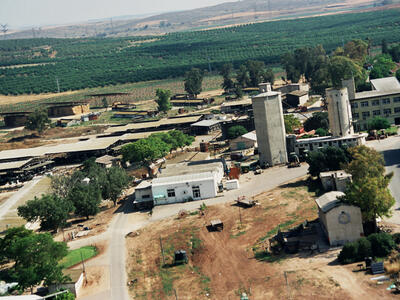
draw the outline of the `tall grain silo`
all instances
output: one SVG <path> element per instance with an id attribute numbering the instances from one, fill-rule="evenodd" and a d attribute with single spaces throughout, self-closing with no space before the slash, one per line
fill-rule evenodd
<path id="1" fill-rule="evenodd" d="M 252 102 L 257 139 L 260 161 L 261 166 L 271 166 L 288 163 L 286 145 L 286 137 L 282 106 L 281 93 L 272 91 L 269 84 L 260 84 L 260 94 L 252 98 Z"/>
<path id="2" fill-rule="evenodd" d="M 354 131 L 352 123 L 352 115 L 348 92 L 347 86 L 343 88 L 331 88 L 326 90 L 326 94 L 328 106 L 328 110 L 330 129 L 333 137 L 343 137 L 353 135 Z"/>

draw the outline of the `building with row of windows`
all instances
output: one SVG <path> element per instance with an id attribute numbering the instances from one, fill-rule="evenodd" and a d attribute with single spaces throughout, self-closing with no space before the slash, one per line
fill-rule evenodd
<path id="1" fill-rule="evenodd" d="M 400 125 L 400 84 L 395 77 L 384 78 L 371 80 L 372 90 L 363 92 L 356 93 L 354 81 L 353 79 L 343 81 L 343 86 L 347 87 L 350 100 L 353 119 L 356 131 L 364 130 L 368 130 L 368 122 L 375 117 L 385 117 L 391 124 Z"/>

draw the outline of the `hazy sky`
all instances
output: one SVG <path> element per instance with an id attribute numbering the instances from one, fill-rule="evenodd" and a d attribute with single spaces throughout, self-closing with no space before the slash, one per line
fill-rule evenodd
<path id="1" fill-rule="evenodd" d="M 91 20 L 116 16 L 155 13 L 169 11 L 184 10 L 218 4 L 236 0 L 0 0 L 0 24 L 8 24 L 10 28 L 26 26 L 37 26 L 49 24 L 61 24 Z"/>

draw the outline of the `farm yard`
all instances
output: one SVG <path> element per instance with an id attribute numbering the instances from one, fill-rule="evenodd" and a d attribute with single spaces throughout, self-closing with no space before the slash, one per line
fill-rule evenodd
<path id="1" fill-rule="evenodd" d="M 329 52 L 344 42 L 356 38 L 364 39 L 370 38 L 376 46 L 383 39 L 394 43 L 399 32 L 398 9 L 392 9 L 362 13 L 327 16 L 250 24 L 212 30 L 174 33 L 156 37 L 152 36 L 102 39 L 98 38 L 64 39 L 51 39 L 47 38 L 19 40 L 6 40 L 0 42 L 0 66 L 9 68 L 0 68 L 0 94 L 9 95 L 53 93 L 58 91 L 57 80 L 61 92 L 136 82 L 164 79 L 183 76 L 185 72 L 193 67 L 215 71 L 224 63 L 231 62 L 236 66 L 250 59 L 261 60 L 268 64 L 279 64 L 281 55 L 300 47 L 322 44 Z M 17 65 L 30 65 L 16 68 Z"/>
<path id="2" fill-rule="evenodd" d="M 284 231 L 294 227 L 306 220 L 310 221 L 317 218 L 317 210 L 314 200 L 317 194 L 307 189 L 305 179 L 281 186 L 273 191 L 260 194 L 254 198 L 260 203 L 253 208 L 243 209 L 231 204 L 203 207 L 204 217 L 200 211 L 183 212 L 177 217 L 152 224 L 139 231 L 129 234 L 127 238 L 128 256 L 127 266 L 128 280 L 134 283 L 130 287 L 131 297 L 135 299 L 175 299 L 175 292 L 179 299 L 238 299 L 244 291 L 252 299 L 311 299 L 317 297 L 321 299 L 357 299 L 368 295 L 369 299 L 376 298 L 389 299 L 389 294 L 382 286 L 378 287 L 370 283 L 369 277 L 361 273 L 353 273 L 354 265 L 341 266 L 336 261 L 338 249 L 322 253 L 301 252 L 293 255 L 285 254 L 276 256 L 266 252 L 268 241 L 280 229 Z M 188 264 L 174 265 L 173 258 L 176 250 L 185 250 L 188 256 Z M 206 227 L 213 219 L 220 219 L 225 227 L 219 232 L 209 232 Z M 164 252 L 164 263 L 161 252 L 160 239 Z"/>

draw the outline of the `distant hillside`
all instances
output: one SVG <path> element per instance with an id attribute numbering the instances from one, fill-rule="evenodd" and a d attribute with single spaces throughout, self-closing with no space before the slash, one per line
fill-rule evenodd
<path id="1" fill-rule="evenodd" d="M 178 31 L 197 30 L 254 22 L 311 16 L 369 9 L 384 5 L 389 5 L 399 1 L 395 0 L 242 0 L 244 1 L 231 2 L 209 7 L 185 11 L 168 13 L 144 18 L 108 20 L 102 20 L 88 23 L 65 26 L 37 28 L 12 33 L 7 35 L 8 39 L 47 37 L 52 38 L 103 37 L 118 37 L 140 35 L 155 35 Z"/>

